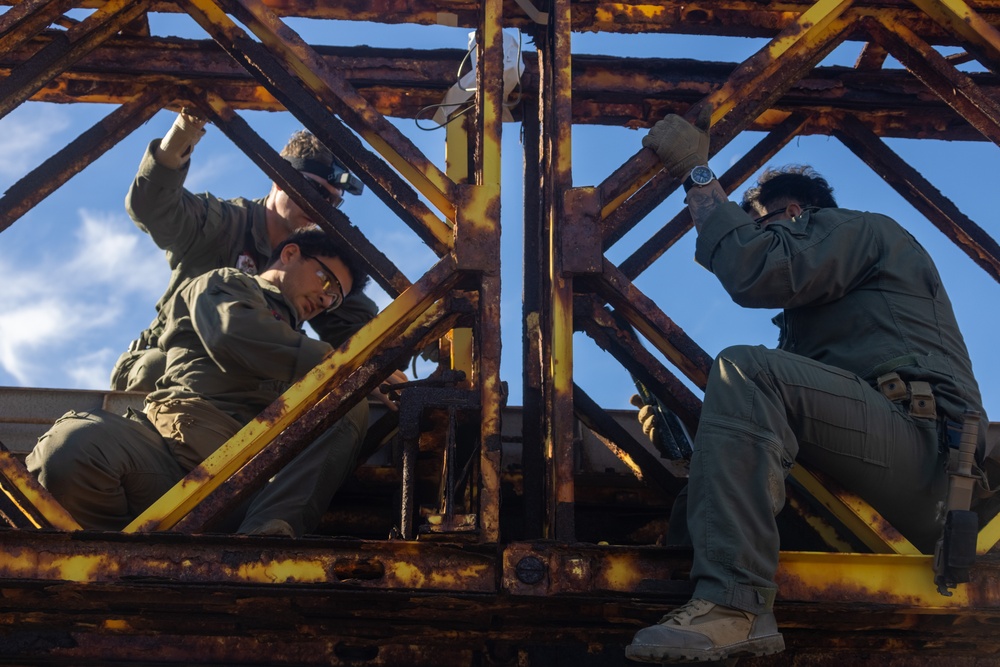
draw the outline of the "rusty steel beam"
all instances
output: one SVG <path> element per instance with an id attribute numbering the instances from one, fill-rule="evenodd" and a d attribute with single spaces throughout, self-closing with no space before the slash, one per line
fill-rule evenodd
<path id="1" fill-rule="evenodd" d="M 391 296 L 395 297 L 410 286 L 410 282 L 388 258 L 351 223 L 347 215 L 330 205 L 306 180 L 301 173 L 294 169 L 270 146 L 230 107 L 214 94 L 208 93 L 201 97 L 199 106 L 209 115 L 210 120 L 276 183 L 293 198 L 300 207 L 329 234 L 341 243 L 341 248 L 369 271 L 372 276 Z"/>
<path id="2" fill-rule="evenodd" d="M 773 104 L 796 81 L 800 79 L 848 36 L 853 24 L 840 17 L 852 0 L 821 0 L 797 17 L 793 23 L 759 51 L 733 71 L 725 83 L 688 109 L 686 114 L 691 121 L 705 108 L 711 109 L 712 149 L 717 152 Z M 653 150 L 644 148 L 611 174 L 600 186 L 605 216 L 613 210 L 662 169 L 660 162 Z"/>
<path id="3" fill-rule="evenodd" d="M 895 23 L 866 20 L 861 25 L 875 39 L 903 64 L 934 93 L 953 108 L 987 139 L 1000 145 L 1000 105 L 993 96 L 982 91 L 970 77 L 959 71 L 940 54 L 904 26 Z"/>
<path id="4" fill-rule="evenodd" d="M 573 366 L 573 276 L 564 270 L 564 234 L 569 232 L 562 227 L 565 216 L 563 195 L 572 187 L 571 131 L 572 59 L 569 29 L 571 14 L 571 0 L 555 0 L 549 7 L 550 21 L 546 31 L 535 41 L 539 51 L 540 87 L 540 106 L 544 139 L 542 147 L 544 202 L 544 223 L 546 228 L 548 258 L 538 269 L 547 272 L 543 297 L 549 304 L 547 317 L 541 328 L 541 345 L 545 352 L 543 375 L 545 410 L 543 435 L 548 467 L 548 537 L 567 542 L 575 541 L 575 495 L 573 473 L 574 422 L 572 388 Z"/>
<path id="5" fill-rule="evenodd" d="M 805 0 L 777 3 L 748 0 L 706 0 L 696 3 L 676 0 L 575 0 L 573 30 L 632 33 L 651 33 L 658 32 L 741 37 L 771 37 L 791 24 L 816 3 Z M 955 32 L 905 0 L 857 0 L 843 15 L 852 21 L 869 14 L 890 15 L 910 26 L 935 44 L 954 45 L 961 40 Z M 995 27 L 1000 25 L 1000 4 L 993 0 L 979 0 L 974 4 L 984 22 Z"/>
<path id="6" fill-rule="evenodd" d="M 203 11 L 216 2 L 250 29 L 271 53 L 280 59 L 288 72 L 298 78 L 309 91 L 333 110 L 374 148 L 443 214 L 447 220 L 441 221 L 428 210 L 415 216 L 426 228 L 426 233 L 436 238 L 436 243 L 430 243 L 432 248 L 450 246 L 451 234 L 449 221 L 455 220 L 454 182 L 421 153 L 409 139 L 377 112 L 347 83 L 342 74 L 328 67 L 313 49 L 257 0 L 185 0 Z M 240 29 L 217 11 L 211 11 L 210 20 L 221 25 L 226 24 L 230 33 Z M 342 144 L 338 143 L 342 151 L 334 151 L 349 168 L 351 163 Z M 418 211 L 418 201 L 412 203 L 410 211 Z M 386 170 L 386 178 L 392 173 Z"/>
<path id="7" fill-rule="evenodd" d="M 495 543 L 500 541 L 501 469 L 502 448 L 501 435 L 501 412 L 506 400 L 500 373 L 501 333 L 501 291 L 499 272 L 491 275 L 482 275 L 480 279 L 480 290 L 478 326 L 475 334 L 476 356 L 479 374 L 478 379 L 481 408 L 480 443 L 480 479 L 478 485 L 481 541 Z"/>
<path id="8" fill-rule="evenodd" d="M 1000 282 L 1000 245 L 981 227 L 962 213 L 956 205 L 894 152 L 861 123 L 849 115 L 842 115 L 832 121 L 832 134 L 867 164 L 895 190 L 984 270 L 996 280 Z"/>
<path id="9" fill-rule="evenodd" d="M 83 21 L 57 36 L 49 43 L 29 58 L 0 82 L 0 118 L 25 101 L 83 55 L 122 29 L 144 12 L 149 0 L 109 0 Z"/>
<path id="10" fill-rule="evenodd" d="M 844 526 L 853 535 L 875 553 L 891 553 L 909 555 L 920 555 L 920 551 L 904 536 L 892 526 L 865 500 L 856 494 L 843 488 L 832 479 L 818 471 L 809 471 L 800 464 L 795 464 L 789 474 L 813 498 L 832 513 Z"/>
<path id="11" fill-rule="evenodd" d="M 889 55 L 885 48 L 881 45 L 873 41 L 868 41 L 863 47 L 855 63 L 855 69 L 861 71 L 877 71 L 882 68 Z"/>
<path id="12" fill-rule="evenodd" d="M 81 526 L 28 471 L 22 461 L 0 444 L 0 511 L 13 528 L 24 529 L 55 529 L 67 531 L 81 530 Z M 0 533 L 4 529 L 0 525 Z"/>
<path id="13" fill-rule="evenodd" d="M 144 40 L 114 38 L 90 52 L 31 99 L 62 103 L 82 102 L 123 104 L 150 87 L 198 86 L 210 81 L 212 90 L 235 108 L 276 111 L 285 109 L 263 86 L 212 42 L 159 38 Z M 772 131 L 791 110 L 811 115 L 837 110 L 850 110 L 882 137 L 980 140 L 984 138 L 945 102 L 927 92 L 927 87 L 903 70 L 860 71 L 838 67 L 821 67 L 795 82 L 773 105 L 773 110 L 756 118 L 748 129 Z M 682 60 L 573 55 L 573 123 L 647 127 L 668 113 L 684 113 L 692 103 L 723 84 L 738 64 Z M 426 107 L 441 101 L 465 52 L 461 51 L 320 47 L 314 48 L 333 70 L 344 72 L 350 84 L 381 114 L 414 119 Z M 530 52 L 525 52 L 526 68 L 521 83 L 525 99 L 537 93 L 538 71 Z M 966 74 L 986 96 L 1000 96 L 1000 86 L 994 74 Z M 22 51 L 0 53 L 0 75 L 20 65 L 27 57 Z M 41 46 L 52 39 L 44 34 L 32 42 Z M 804 132 L 823 131 L 807 127 Z"/>
<path id="14" fill-rule="evenodd" d="M 545 499 L 544 498 L 545 460 L 543 448 L 544 418 L 544 390 L 542 384 L 545 351 L 542 345 L 542 323 L 548 320 L 548 305 L 544 297 L 547 278 L 539 267 L 544 266 L 548 255 L 543 217 L 544 199 L 548 191 L 542 188 L 540 169 L 543 139 L 537 98 L 526 96 L 524 118 L 522 122 L 523 139 L 522 278 L 522 388 L 523 418 L 522 455 L 524 516 L 524 529 L 526 538 L 537 539 L 543 536 Z"/>
<path id="15" fill-rule="evenodd" d="M 459 209 L 456 221 L 455 253 L 459 266 L 474 271 L 479 283 L 479 306 L 474 339 L 476 371 L 473 381 L 478 388 L 481 414 L 480 425 L 479 478 L 476 485 L 478 493 L 480 541 L 496 543 L 500 541 L 501 410 L 505 401 L 500 377 L 501 333 L 500 235 L 501 155 L 502 117 L 504 98 L 503 6 L 501 0 L 483 0 L 477 31 L 476 113 L 474 117 L 472 179 L 475 184 Z"/>
<path id="16" fill-rule="evenodd" d="M 575 32 L 648 33 L 669 33 L 770 38 L 786 27 L 813 4 L 807 0 L 777 3 L 765 3 L 749 0 L 708 0 L 695 4 L 681 0 L 573 0 L 571 29 Z M 391 24 L 443 25 L 476 28 L 479 20 L 479 3 L 469 0 L 355 0 L 333 3 L 318 3 L 307 0 L 264 0 L 263 4 L 280 17 L 297 17 Z M 954 45 L 960 41 L 956 34 L 911 3 L 903 0 L 858 0 L 846 14 L 851 19 L 866 15 L 892 13 L 933 44 Z M 504 0 L 504 25 L 530 32 L 539 27 L 514 0 Z M 978 14 L 988 25 L 1000 26 L 1000 4 L 995 0 L 977 0 L 974 4 Z M 171 0 L 156 0 L 150 4 L 150 11 L 168 13 L 183 11 Z M 77 6 L 94 9 L 102 6 L 102 0 L 86 0 Z M 0 0 L 0 6 L 17 6 L 17 0 Z M 537 7 L 544 8 L 541 2 L 532 2 Z"/>
<path id="17" fill-rule="evenodd" d="M 593 296 L 577 297 L 577 327 L 594 340 L 597 345 L 610 354 L 641 382 L 666 406 L 677 415 L 691 434 L 696 433 L 701 410 L 701 400 L 643 346 L 632 330 L 620 325 L 614 316 Z"/>
<path id="18" fill-rule="evenodd" d="M 321 101 L 297 79 L 289 75 L 284 65 L 269 51 L 249 36 L 208 0 L 204 0 L 206 14 L 192 4 L 190 14 L 226 49 L 227 53 L 250 73 L 338 157 L 342 163 L 358 175 L 386 205 L 392 211 L 412 229 L 441 257 L 450 245 L 430 231 L 441 223 L 401 177 L 366 147 L 327 107 L 333 96 L 329 94 Z"/>
<path id="19" fill-rule="evenodd" d="M 973 54 L 980 63 L 995 73 L 1000 73 L 1000 32 L 972 7 L 961 0 L 911 0 L 911 2 L 944 27 L 946 31 L 959 37 L 968 50 Z"/>
<path id="20" fill-rule="evenodd" d="M 340 382 L 327 394 L 317 401 L 274 439 L 270 444 L 199 502 L 197 506 L 174 526 L 174 530 L 189 533 L 205 532 L 219 519 L 223 518 L 248 498 L 360 400 L 364 399 L 398 367 L 406 362 L 414 349 L 419 349 L 441 336 L 455 324 L 459 314 L 451 312 L 444 302 L 438 302 L 422 313 L 412 325 L 399 335 L 387 338 L 375 349 L 367 362 Z"/>
<path id="21" fill-rule="evenodd" d="M 603 298 L 678 368 L 688 379 L 701 389 L 706 386 L 708 373 L 712 364 L 711 357 L 634 285 L 612 264 L 605 259 L 603 272 L 593 290 Z"/>
<path id="22" fill-rule="evenodd" d="M 0 52 L 6 52 L 19 48 L 27 41 L 42 31 L 75 4 L 75 0 L 25 0 L 12 7 L 0 17 Z"/>
<path id="23" fill-rule="evenodd" d="M 465 593 L 483 593 L 495 591 L 495 555 L 472 548 L 462 550 L 422 543 L 302 540 L 221 536 L 170 536 L 126 535 L 89 531 L 84 540 L 68 534 L 38 531 L 0 531 L 0 575 L 1 579 L 119 585 L 130 580 L 169 580 L 178 584 L 225 585 L 317 585 L 358 589 L 422 589 L 428 591 L 459 591 Z"/>
<path id="24" fill-rule="evenodd" d="M 615 456 L 624 463 L 639 479 L 653 484 L 670 494 L 677 494 L 686 483 L 686 478 L 677 477 L 664 464 L 660 457 L 654 454 L 633 438 L 631 434 L 606 413 L 582 388 L 574 383 L 574 408 L 577 416 L 585 426 L 595 433 Z"/>
<path id="25" fill-rule="evenodd" d="M 738 67 L 736 63 L 653 58 L 625 58 L 595 55 L 575 55 L 573 68 L 574 116 L 576 122 L 596 122 L 633 128 L 645 127 L 669 113 L 684 113 L 688 107 L 722 86 Z M 959 115 L 949 112 L 946 103 L 927 94 L 925 86 L 901 69 L 855 69 L 839 66 L 814 67 L 792 83 L 771 107 L 777 111 L 809 113 L 831 109 L 842 109 L 854 112 L 873 111 L 865 120 L 882 135 L 892 136 L 912 124 L 913 132 L 919 127 L 934 134 L 925 114 L 933 113 L 937 120 L 952 126 L 964 125 Z M 967 73 L 987 94 L 996 92 L 997 77 L 989 73 Z M 754 119 L 750 129 L 770 129 L 785 116 L 773 112 Z M 526 76 L 526 85 L 532 85 L 532 79 Z M 890 115 L 883 119 L 873 112 Z M 530 63 L 526 73 L 532 74 Z"/>
<path id="26" fill-rule="evenodd" d="M 624 665 L 622 653 L 637 629 L 655 622 L 664 612 L 686 600 L 692 589 L 685 577 L 691 561 L 685 550 L 514 544 L 506 561 L 480 551 L 480 559 L 492 557 L 492 572 L 529 590 L 526 594 L 434 592 L 399 587 L 381 593 L 361 584 L 351 589 L 352 549 L 359 555 L 357 573 L 369 578 L 378 572 L 371 565 L 381 543 L 309 541 L 307 556 L 328 549 L 344 556 L 342 584 L 255 583 L 208 586 L 189 580 L 175 581 L 151 568 L 125 568 L 137 575 L 123 582 L 80 584 L 49 579 L 33 584 L 13 580 L 0 591 L 0 622 L 6 661 L 31 664 L 107 664 L 110 655 L 120 664 L 148 665 L 151 654 L 162 664 L 200 664 L 208 660 L 243 665 L 434 665 L 440 667 L 479 665 Z M 900 593 L 881 596 L 886 587 L 861 586 L 850 576 L 839 590 L 826 592 L 834 602 L 785 597 L 774 608 L 787 645 L 785 653 L 747 664 L 829 667 L 858 663 L 912 667 L 934 664 L 992 667 L 1000 642 L 989 631 L 998 616 L 990 606 L 928 608 L 908 606 Z M 479 562 L 453 546 L 395 544 L 400 556 L 383 559 L 384 567 L 405 574 L 428 573 L 425 584 Z M 191 544 L 200 562 L 209 548 L 228 557 L 235 540 L 177 538 L 165 544 L 163 557 L 183 561 Z M 877 558 L 867 571 L 881 581 L 892 581 L 895 570 L 904 575 L 923 567 L 892 555 Z M 846 560 L 838 555 L 825 561 L 788 551 L 789 568 L 838 571 Z M 588 576 L 605 589 L 632 576 L 639 580 L 634 593 L 575 594 Z M 257 539 L 253 554 L 269 563 L 284 555 L 282 541 Z M 532 595 L 529 588 L 544 589 L 554 581 L 566 594 Z M 784 582 L 789 593 L 797 579 L 789 576 Z M 452 551 L 452 563 L 435 566 Z M 45 543 L 21 542 L 33 550 Z M 869 631 L 857 632 L 860 617 Z M 123 546 L 108 539 L 111 548 Z"/>
<path id="27" fill-rule="evenodd" d="M 0 199 L 0 233 L 24 214 L 144 123 L 158 111 L 167 99 L 165 91 L 152 89 L 146 92 L 120 107 L 93 126 L 8 188 Z"/>
<path id="28" fill-rule="evenodd" d="M 806 126 L 807 117 L 800 114 L 792 114 L 753 147 L 724 173 L 718 179 L 727 194 L 731 194 L 780 150 Z M 646 241 L 618 267 L 632 281 L 647 268 L 692 227 L 689 210 L 685 207 L 675 217 Z M 608 249 L 638 222 L 637 214 L 646 215 L 677 187 L 657 187 L 652 180 L 646 187 L 652 187 L 651 193 L 656 193 L 651 197 L 644 196 L 645 187 L 620 207 L 624 212 L 617 211 L 603 220 L 604 250 Z M 634 208 L 633 201 L 653 200 L 641 205 L 637 212 Z"/>
<path id="29" fill-rule="evenodd" d="M 452 260 L 449 256 L 443 259 L 359 331 L 308 374 L 290 387 L 285 393 L 200 464 L 125 528 L 124 532 L 147 532 L 169 529 L 194 509 L 197 504 L 273 441 L 278 434 L 346 379 L 357 366 L 366 362 L 381 344 L 400 335 L 430 307 L 433 302 L 444 296 L 459 278 Z M 341 398 L 361 399 L 360 394 Z"/>
<path id="30" fill-rule="evenodd" d="M 844 554 L 782 551 L 775 580 L 779 587 L 775 608 L 781 624 L 780 609 L 787 603 L 791 609 L 804 603 L 861 605 L 876 604 L 901 611 L 934 614 L 977 610 L 988 613 L 1000 612 L 1000 592 L 994 584 L 1000 573 L 1000 557 L 993 555 L 981 556 L 972 570 L 970 583 L 959 586 L 952 598 L 939 595 L 933 581 L 932 556 L 889 554 Z M 511 543 L 504 551 L 502 587 L 516 595 L 546 597 L 584 593 L 653 594 L 675 594 L 690 585 L 685 569 L 684 549 L 575 545 L 565 547 L 532 543 Z M 518 574 L 527 571 L 533 573 L 530 582 Z M 857 618 L 845 622 L 856 629 Z M 787 619 L 795 626 L 794 617 Z M 525 559 L 532 563 L 530 571 Z"/>

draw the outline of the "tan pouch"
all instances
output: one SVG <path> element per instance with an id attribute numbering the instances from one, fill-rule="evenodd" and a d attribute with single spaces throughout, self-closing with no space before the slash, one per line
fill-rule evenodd
<path id="1" fill-rule="evenodd" d="M 910 394 L 910 401 L 909 412 L 911 416 L 919 418 L 926 418 L 937 419 L 936 402 L 929 383 L 922 381 L 914 381 L 909 384 Z"/>

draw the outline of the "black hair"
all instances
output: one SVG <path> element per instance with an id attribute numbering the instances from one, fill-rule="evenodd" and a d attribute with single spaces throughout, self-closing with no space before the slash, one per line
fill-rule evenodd
<path id="1" fill-rule="evenodd" d="M 791 201 L 799 203 L 802 207 L 833 208 L 838 206 L 833 195 L 833 189 L 825 179 L 811 167 L 806 165 L 787 165 L 780 168 L 767 168 L 759 178 L 756 186 L 748 189 L 744 195 L 741 205 L 747 211 L 755 210 L 759 214 Z"/>
<path id="2" fill-rule="evenodd" d="M 269 266 L 277 262 L 283 249 L 290 244 L 298 245 L 301 253 L 315 257 L 339 258 L 348 269 L 352 279 L 352 293 L 360 292 L 369 283 L 369 277 L 365 270 L 355 261 L 346 254 L 342 252 L 336 243 L 328 234 L 318 227 L 307 227 L 294 231 L 272 251 Z"/>

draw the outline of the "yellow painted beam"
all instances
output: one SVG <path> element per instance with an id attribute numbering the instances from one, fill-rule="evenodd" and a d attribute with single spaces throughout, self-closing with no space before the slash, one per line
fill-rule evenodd
<path id="1" fill-rule="evenodd" d="M 575 492 L 573 451 L 575 416 L 573 405 L 573 278 L 563 271 L 563 234 L 569 233 L 565 221 L 563 196 L 572 185 L 572 87 L 571 4 L 569 0 L 557 0 L 551 4 L 550 15 L 552 23 L 549 66 L 553 70 L 543 123 L 555 133 L 549 136 L 546 179 L 549 184 L 552 201 L 546 212 L 549 229 L 549 346 L 546 407 L 548 411 L 547 456 L 551 462 L 552 485 L 550 489 L 550 531 L 555 528 L 551 536 L 562 541 L 575 541 Z"/>
<path id="2" fill-rule="evenodd" d="M 811 52 L 816 50 L 829 41 L 829 36 L 843 31 L 851 22 L 839 18 L 851 5 L 853 0 L 820 0 L 800 15 L 794 24 L 784 30 L 738 69 L 722 87 L 708 96 L 705 102 L 712 105 L 712 125 L 716 124 L 720 119 L 729 113 L 746 90 L 745 79 L 736 75 L 746 66 L 759 67 L 759 72 L 752 80 L 759 81 L 768 78 L 787 60 L 796 57 L 804 59 Z"/>
<path id="3" fill-rule="evenodd" d="M 275 403 L 281 409 L 265 411 L 266 418 L 259 416 L 245 426 L 125 528 L 123 532 L 147 532 L 157 530 L 168 530 L 227 479 L 271 442 L 285 428 L 303 414 L 343 378 L 367 359 L 383 340 L 399 335 L 423 313 L 457 278 L 452 260 L 449 255 L 395 300 L 360 331 L 286 391 Z"/>
<path id="4" fill-rule="evenodd" d="M 1000 32 L 989 23 L 963 0 L 911 0 L 911 2 L 944 27 L 968 42 L 979 55 L 987 60 L 983 64 L 995 72 L 1000 71 Z"/>
<path id="5" fill-rule="evenodd" d="M 977 555 L 981 555 L 985 554 L 995 547 L 1000 541 L 1000 513 L 985 526 L 981 528 L 979 534 L 977 542 Z"/>
<path id="6" fill-rule="evenodd" d="M 0 492 L 8 497 L 11 502 L 21 510 L 24 517 L 36 528 L 52 528 L 69 531 L 81 530 L 81 526 L 26 469 L 23 463 L 7 451 L 0 451 Z"/>
<path id="7" fill-rule="evenodd" d="M 723 86 L 711 93 L 695 106 L 699 108 L 707 104 L 712 106 L 711 125 L 715 126 L 734 109 L 740 101 L 746 98 L 749 91 L 774 88 L 773 83 L 767 83 L 779 70 L 797 59 L 803 61 L 818 60 L 825 46 L 829 45 L 832 39 L 849 28 L 854 19 L 844 17 L 845 12 L 851 7 L 853 0 L 821 0 L 811 6 L 777 36 L 735 70 Z M 663 166 L 656 160 L 642 165 L 645 169 L 644 173 L 635 172 L 636 179 L 626 188 L 604 202 L 600 217 L 605 218 L 661 170 Z"/>
<path id="8" fill-rule="evenodd" d="M 877 553 L 892 553 L 918 556 L 921 552 L 896 530 L 890 526 L 880 514 L 864 500 L 855 494 L 839 489 L 833 492 L 818 477 L 797 463 L 792 469 L 790 474 L 818 501 L 826 507 L 856 536 L 867 546 Z"/>
<path id="9" fill-rule="evenodd" d="M 468 183 L 470 178 L 470 163 L 471 157 L 468 132 L 465 118 L 457 118 L 445 126 L 446 147 L 445 145 L 446 165 L 448 175 L 455 183 Z M 473 375 L 472 331 L 466 327 L 449 331 L 451 369 L 464 371 L 467 379 L 471 382 Z"/>
<path id="10" fill-rule="evenodd" d="M 935 584 L 932 563 L 933 557 L 928 555 L 878 554 L 847 554 L 804 552 L 781 552 L 779 565 L 775 580 L 779 587 L 778 600 L 853 604 L 874 600 L 887 605 L 901 605 L 916 611 L 941 610 L 996 605 L 987 599 L 988 591 L 971 591 L 973 584 L 960 584 L 954 589 L 951 597 L 940 595 Z M 970 595 L 983 596 L 982 602 L 973 599 Z"/>

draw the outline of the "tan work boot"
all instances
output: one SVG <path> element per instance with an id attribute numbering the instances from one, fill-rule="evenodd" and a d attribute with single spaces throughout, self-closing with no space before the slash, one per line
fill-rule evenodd
<path id="1" fill-rule="evenodd" d="M 770 655 L 784 650 L 783 636 L 777 631 L 774 613 L 768 612 L 756 615 L 741 610 L 720 606 L 703 599 L 694 599 L 663 617 L 658 624 L 639 631 L 626 649 L 626 656 L 632 660 L 655 663 L 717 661 L 733 657 Z"/>

